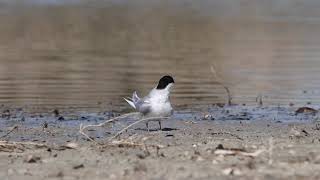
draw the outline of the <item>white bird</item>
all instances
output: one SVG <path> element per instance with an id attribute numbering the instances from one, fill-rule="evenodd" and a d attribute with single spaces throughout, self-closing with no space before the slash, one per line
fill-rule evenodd
<path id="1" fill-rule="evenodd" d="M 124 98 L 125 101 L 144 116 L 145 117 L 149 118 L 150 117 L 167 117 L 173 114 L 173 109 L 170 102 L 170 97 L 169 99 L 170 92 L 174 84 L 174 79 L 170 76 L 166 75 L 168 76 L 163 76 L 159 81 L 158 85 L 150 91 L 148 95 L 142 98 L 139 98 L 135 90 L 134 94 L 133 92 L 132 98 Z M 160 130 L 162 129 L 160 119 L 158 120 L 154 120 L 152 121 L 157 121 L 159 122 Z M 148 122 L 146 122 L 146 126 L 148 131 L 149 131 Z"/>

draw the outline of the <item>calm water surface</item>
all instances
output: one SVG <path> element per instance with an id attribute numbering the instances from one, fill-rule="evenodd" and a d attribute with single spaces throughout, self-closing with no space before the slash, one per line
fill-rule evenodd
<path id="1" fill-rule="evenodd" d="M 285 0 L 265 2 L 256 0 L 235 2 L 222 0 L 194 2 L 185 0 L 168 2 L 154 1 L 139 1 L 109 1 L 92 3 L 73 1 L 73 3 L 32 3 L 11 3 L 3 1 L 0 10 L 0 103 L 5 104 L 58 107 L 95 108 L 103 104 L 117 106 L 125 106 L 122 97 L 129 96 L 136 89 L 139 95 L 144 95 L 155 86 L 161 75 L 170 74 L 176 78 L 176 86 L 172 95 L 172 100 L 175 105 L 203 105 L 226 101 L 224 89 L 217 84 L 210 71 L 210 66 L 214 65 L 219 77 L 231 90 L 235 103 L 255 104 L 256 97 L 261 94 L 265 103 L 275 105 L 292 103 L 303 105 L 309 102 L 316 104 L 320 104 L 320 35 L 320 3 L 310 0 L 300 4 Z"/>

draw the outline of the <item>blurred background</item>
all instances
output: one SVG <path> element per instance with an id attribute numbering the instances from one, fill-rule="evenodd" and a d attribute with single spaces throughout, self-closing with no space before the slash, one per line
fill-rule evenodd
<path id="1" fill-rule="evenodd" d="M 225 90 L 217 83 L 210 70 L 213 64 L 221 82 L 230 88 L 234 103 L 256 104 L 256 96 L 261 95 L 265 104 L 278 105 L 320 103 L 320 59 L 320 1 L 316 0 L 197 0 L 70 0 L 0 0 L 0 104 L 57 107 L 96 108 L 102 104 L 116 106 L 127 106 L 121 97 L 130 96 L 135 89 L 142 96 L 155 86 L 160 77 L 166 74 L 174 76 L 177 84 L 171 97 L 175 106 L 192 105 L 202 105 L 226 102 Z"/>

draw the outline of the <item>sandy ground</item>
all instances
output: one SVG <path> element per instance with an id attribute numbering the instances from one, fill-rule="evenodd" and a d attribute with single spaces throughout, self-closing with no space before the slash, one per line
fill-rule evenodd
<path id="1" fill-rule="evenodd" d="M 110 140 L 117 130 L 122 128 L 115 125 L 106 126 L 102 128 L 91 128 L 86 132 L 101 144 L 89 141 L 79 133 L 79 121 L 72 121 L 72 115 L 64 115 L 64 119 L 47 114 L 28 115 L 27 119 L 20 119 L 27 115 L 18 111 L 11 112 L 15 117 L 6 117 L 6 114 L 2 115 L 1 139 L 11 142 L 23 142 L 27 144 L 9 144 L 2 141 L 0 145 L 0 179 L 64 179 L 68 180 L 79 179 L 166 179 L 320 179 L 320 127 L 315 120 L 305 120 L 285 121 L 269 118 L 261 120 L 244 119 L 240 120 L 233 116 L 235 120 L 213 120 L 214 115 L 219 116 L 217 112 L 212 112 L 202 118 L 175 115 L 180 118 L 173 118 L 163 122 L 163 130 L 157 130 L 158 126 L 156 122 L 151 122 L 151 132 L 147 131 L 143 123 L 133 127 L 116 139 Z M 80 123 L 95 124 L 89 117 L 79 116 L 74 119 L 82 119 Z M 108 115 L 104 114 L 100 117 L 94 115 L 98 119 L 102 119 Z M 221 108 L 220 112 L 226 110 Z"/>

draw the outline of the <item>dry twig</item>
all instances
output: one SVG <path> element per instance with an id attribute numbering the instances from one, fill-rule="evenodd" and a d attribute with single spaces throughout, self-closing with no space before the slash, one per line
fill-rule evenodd
<path id="1" fill-rule="evenodd" d="M 227 102 L 228 105 L 232 105 L 232 96 L 230 91 L 228 87 L 224 84 L 222 79 L 218 76 L 214 66 L 212 64 L 210 69 L 213 76 L 216 81 L 216 83 L 220 85 L 225 89 L 227 96 L 228 101 Z"/>
<path id="2" fill-rule="evenodd" d="M 80 123 L 80 128 L 79 133 L 83 135 L 89 140 L 93 142 L 98 143 L 98 142 L 93 139 L 88 135 L 84 132 L 84 130 L 90 127 L 101 127 L 108 123 L 113 122 L 119 119 L 127 117 L 131 115 L 136 115 L 140 113 L 136 112 L 135 113 L 131 113 L 125 114 L 121 116 L 111 119 L 99 124 L 95 125 L 88 125 L 84 126 L 81 124 Z M 151 117 L 149 118 L 145 118 L 135 122 L 129 125 L 121 130 L 114 136 L 109 140 L 111 140 L 115 138 L 120 136 L 123 132 L 127 130 L 131 127 L 139 123 L 146 121 L 156 120 L 161 119 L 166 119 L 170 117 Z"/>
<path id="3" fill-rule="evenodd" d="M 79 133 L 83 135 L 89 140 L 93 142 L 94 142 L 98 143 L 95 140 L 90 137 L 85 133 L 84 134 L 84 130 L 90 127 L 101 127 L 108 123 L 110 123 L 122 118 L 124 118 L 132 115 L 136 115 L 140 114 L 137 112 L 133 112 L 135 113 L 128 113 L 121 116 L 116 117 L 101 123 L 96 125 L 87 125 L 83 126 L 81 123 L 80 126 Z"/>
<path id="4" fill-rule="evenodd" d="M 131 127 L 139 123 L 146 121 L 156 120 L 159 119 L 167 119 L 170 117 L 152 117 L 148 118 L 145 118 L 135 122 L 131 124 L 124 128 L 120 131 L 114 136 L 110 139 L 113 139 L 119 136 L 125 131 Z"/>
<path id="5" fill-rule="evenodd" d="M 263 97 L 260 93 L 256 98 L 256 102 L 257 102 L 259 106 L 263 106 Z"/>
<path id="6" fill-rule="evenodd" d="M 47 148 L 49 147 L 45 144 L 36 143 L 32 142 L 23 142 L 7 141 L 0 141 L 0 151 L 7 152 L 13 152 L 15 150 L 23 151 L 29 147 L 27 146 L 32 146 L 38 148 Z"/>
<path id="7" fill-rule="evenodd" d="M 1 138 L 3 138 L 7 136 L 15 130 L 19 128 L 18 127 L 17 125 L 13 127 L 12 126 L 11 130 L 10 130 L 4 135 L 0 137 Z"/>
<path id="8" fill-rule="evenodd" d="M 219 155 L 241 155 L 251 157 L 256 157 L 261 154 L 261 153 L 265 151 L 264 149 L 256 150 L 258 151 L 252 152 L 252 153 L 239 150 L 225 149 L 218 149 L 214 151 L 214 154 Z"/>

